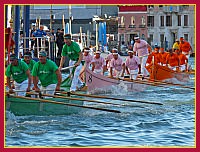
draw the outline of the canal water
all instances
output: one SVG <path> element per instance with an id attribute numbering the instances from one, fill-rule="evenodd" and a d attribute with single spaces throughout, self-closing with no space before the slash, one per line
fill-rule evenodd
<path id="1" fill-rule="evenodd" d="M 157 87 L 150 86 L 141 92 L 128 92 L 125 90 L 117 90 L 117 88 L 110 92 L 102 95 L 118 98 L 139 100 L 153 102 L 159 102 L 164 104 L 162 105 L 147 104 L 119 101 L 112 101 L 114 103 L 124 104 L 121 106 L 115 106 L 90 103 L 85 103 L 85 105 L 103 108 L 119 110 L 122 113 L 113 113 L 88 109 L 81 109 L 78 114 L 55 116 L 16 116 L 9 111 L 5 111 L 6 115 L 5 126 L 5 147 L 33 147 L 37 146 L 48 147 L 115 147 L 146 147 L 150 146 L 157 147 L 195 147 L 195 90 L 175 86 Z M 194 87 L 195 76 L 191 74 L 191 80 L 183 85 Z M 194 68 L 194 58 L 190 61 Z M 111 101 L 107 99 L 101 99 L 101 101 Z"/>

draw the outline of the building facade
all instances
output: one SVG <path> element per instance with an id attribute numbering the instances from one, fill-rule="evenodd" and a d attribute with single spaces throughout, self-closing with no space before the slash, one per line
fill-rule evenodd
<path id="1" fill-rule="evenodd" d="M 175 42 L 175 39 L 182 37 L 190 43 L 194 51 L 195 43 L 195 6 L 193 5 L 175 5 L 171 6 L 161 5 L 149 5 L 148 8 L 147 22 L 148 32 L 148 43 L 152 45 L 157 44 L 167 49 L 172 47 L 174 42 Z"/>
<path id="2" fill-rule="evenodd" d="M 148 33 L 147 28 L 147 6 L 141 6 L 137 5 L 139 6 L 118 6 L 118 41 L 121 42 L 125 41 L 125 44 L 128 44 L 132 41 L 130 40 L 134 40 L 134 36 L 137 35 L 141 37 L 141 39 L 145 39 L 146 40 L 148 35 L 146 34 Z"/>

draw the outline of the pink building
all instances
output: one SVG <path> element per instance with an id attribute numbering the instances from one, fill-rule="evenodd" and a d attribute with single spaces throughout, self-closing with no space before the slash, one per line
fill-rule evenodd
<path id="1" fill-rule="evenodd" d="M 141 39 L 143 39 L 147 40 L 148 35 L 147 32 L 147 6 L 140 5 L 132 6 L 127 5 L 125 6 L 122 5 L 121 7 L 119 4 L 118 9 L 118 41 L 120 42 L 124 41 L 126 45 L 127 44 L 130 44 L 131 40 L 134 40 L 134 36 L 136 35 L 140 36 Z"/>

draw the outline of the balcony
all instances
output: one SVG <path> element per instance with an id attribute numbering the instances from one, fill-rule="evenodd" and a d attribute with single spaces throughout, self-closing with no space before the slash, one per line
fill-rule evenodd
<path id="1" fill-rule="evenodd" d="M 139 28 L 146 28 L 146 25 L 139 25 Z"/>
<path id="2" fill-rule="evenodd" d="M 125 25 L 121 24 L 117 26 L 119 27 L 117 28 L 125 28 Z"/>
<path id="3" fill-rule="evenodd" d="M 163 11 L 165 13 L 178 13 L 179 11 L 179 6 L 164 6 Z"/>
<path id="4" fill-rule="evenodd" d="M 133 25 L 129 25 L 129 28 L 135 28 L 137 26 Z"/>

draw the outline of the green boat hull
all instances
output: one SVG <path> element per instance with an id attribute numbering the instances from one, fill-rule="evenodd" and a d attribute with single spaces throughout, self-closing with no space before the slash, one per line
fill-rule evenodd
<path id="1" fill-rule="evenodd" d="M 60 104 L 51 103 L 43 102 L 36 100 L 30 100 L 13 97 L 6 97 L 5 99 L 6 107 L 5 105 L 6 110 L 10 111 L 11 112 L 15 115 L 17 116 L 34 115 L 64 115 L 75 114 L 81 111 L 82 108 L 78 107 L 71 106 Z M 61 102 L 70 104 L 83 105 L 83 101 L 73 100 L 64 99 L 60 98 L 47 98 L 44 100 L 49 100 L 57 102 Z"/>

